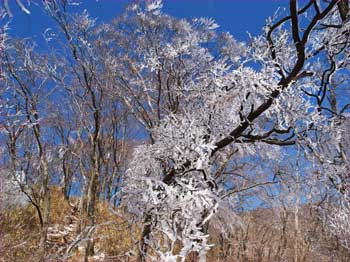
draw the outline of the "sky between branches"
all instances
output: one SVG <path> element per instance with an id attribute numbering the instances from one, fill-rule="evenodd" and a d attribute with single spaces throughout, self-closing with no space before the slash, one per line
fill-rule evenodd
<path id="1" fill-rule="evenodd" d="M 211 17 L 218 23 L 223 31 L 228 31 L 238 40 L 248 40 L 248 32 L 254 35 L 259 34 L 263 25 L 265 24 L 265 20 L 275 12 L 278 7 L 284 8 L 289 5 L 286 0 L 165 0 L 164 3 L 163 11 L 170 15 L 180 18 Z M 13 36 L 22 37 L 32 37 L 40 44 L 44 44 L 42 35 L 47 28 L 55 28 L 53 21 L 42 13 L 40 5 L 31 4 L 28 8 L 32 15 L 28 15 L 20 11 L 16 5 L 12 2 L 11 9 L 15 18 L 10 24 L 10 29 L 8 33 Z M 80 0 L 80 5 L 74 5 L 70 6 L 70 12 L 80 12 L 86 9 L 91 16 L 98 19 L 98 21 L 108 22 L 121 13 L 124 7 L 132 1 L 126 0 Z"/>

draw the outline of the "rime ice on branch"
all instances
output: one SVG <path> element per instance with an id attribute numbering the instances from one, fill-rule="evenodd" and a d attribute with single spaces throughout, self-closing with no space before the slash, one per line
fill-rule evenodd
<path id="1" fill-rule="evenodd" d="M 122 95 L 135 116 L 149 131 L 151 143 L 139 146 L 135 151 L 122 190 L 122 198 L 129 211 L 143 222 L 143 241 L 140 246 L 144 256 L 156 253 L 165 261 L 175 261 L 180 256 L 183 260 L 192 251 L 197 251 L 202 262 L 210 246 L 207 242 L 206 227 L 224 197 L 231 194 L 222 179 L 222 170 L 230 156 L 243 161 L 251 156 L 277 160 L 281 157 L 281 147 L 298 145 L 305 149 L 309 158 L 318 161 L 317 156 L 324 153 L 315 150 L 322 141 L 318 140 L 319 134 L 334 134 L 338 131 L 325 109 L 330 105 L 325 99 L 332 81 L 349 71 L 349 18 L 344 19 L 339 11 L 337 1 L 325 2 L 311 1 L 301 8 L 292 0 L 288 14 L 279 13 L 269 20 L 262 35 L 250 38 L 249 44 L 237 43 L 230 34 L 217 32 L 218 25 L 211 19 L 178 20 L 162 13 L 160 1 L 131 5 L 122 16 L 116 19 L 113 26 L 106 26 L 100 30 L 109 37 L 110 45 L 114 44 L 120 47 L 115 55 L 122 62 L 114 63 L 114 71 L 124 72 L 116 77 L 120 87 L 118 95 Z M 176 241 L 181 241 L 181 252 L 173 254 Z"/>

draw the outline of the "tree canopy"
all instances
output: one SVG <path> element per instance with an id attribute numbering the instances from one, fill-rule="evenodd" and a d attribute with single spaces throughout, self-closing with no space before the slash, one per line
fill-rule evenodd
<path id="1" fill-rule="evenodd" d="M 212 246 L 209 240 L 209 223 L 216 223 L 222 212 L 232 213 L 242 198 L 253 198 L 257 204 L 265 189 L 272 199 L 283 194 L 283 188 L 298 185 L 297 203 L 321 206 L 324 222 L 346 247 L 350 231 L 349 224 L 349 114 L 350 26 L 348 1 L 290 1 L 288 8 L 278 10 L 269 18 L 260 35 L 250 37 L 247 42 L 239 42 L 230 33 L 221 31 L 213 18 L 179 19 L 163 13 L 163 1 L 136 1 L 127 6 L 122 14 L 109 23 L 100 24 L 86 12 L 71 15 L 67 8 L 68 1 L 51 0 L 41 2 L 43 9 L 56 23 L 59 38 L 46 37 L 47 44 L 56 41 L 50 50 L 38 51 L 32 39 L 19 39 L 3 34 L 2 44 L 1 113 L 1 135 L 4 142 L 4 175 L 12 178 L 37 211 L 42 230 L 40 235 L 41 259 L 45 262 L 47 237 L 50 227 L 50 188 L 55 185 L 62 187 L 67 201 L 75 195 L 80 195 L 79 208 L 81 213 L 80 232 L 76 240 L 66 251 L 66 257 L 79 242 L 87 240 L 85 258 L 94 254 L 94 244 L 89 238 L 96 226 L 96 206 L 98 201 L 110 201 L 112 212 L 129 222 L 129 228 L 138 227 L 140 238 L 134 241 L 140 261 L 185 261 L 194 251 L 203 262 Z M 335 209 L 323 204 L 325 199 L 338 202 Z M 222 222 L 221 230 L 227 230 L 231 226 Z M 20 1 L 16 1 L 23 11 L 29 12 Z M 15 179 L 18 173 L 24 174 L 25 178 Z M 9 16 L 8 1 L 3 2 Z"/>

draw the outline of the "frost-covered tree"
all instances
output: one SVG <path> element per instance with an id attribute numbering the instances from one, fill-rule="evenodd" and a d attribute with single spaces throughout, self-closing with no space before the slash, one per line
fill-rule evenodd
<path id="1" fill-rule="evenodd" d="M 2 182 L 1 184 L 2 206 L 3 209 L 16 208 L 22 207 L 26 205 L 28 202 L 28 200 L 26 196 L 21 189 L 21 187 L 25 183 L 23 174 L 19 173 L 14 176 L 13 176 L 12 172 L 4 173 L 7 170 L 2 170 L 1 176 Z"/>
<path id="2" fill-rule="evenodd" d="M 35 48 L 33 42 L 25 40 L 16 40 L 8 38 L 5 43 L 5 51 L 1 54 L 3 73 L 1 80 L 2 91 L 0 95 L 3 102 L 1 113 L 1 140 L 5 142 L 4 166 L 10 175 L 4 177 L 7 183 L 16 183 L 16 188 L 26 195 L 27 199 L 35 208 L 40 226 L 40 241 L 39 246 L 40 260 L 45 261 L 47 239 L 47 233 L 49 225 L 50 201 L 50 190 L 49 185 L 54 173 L 55 157 L 55 144 L 50 136 L 50 122 L 54 117 L 54 112 L 49 110 L 52 101 L 48 97 L 54 90 L 48 71 L 48 62 L 47 57 L 38 55 L 34 50 Z M 21 173 L 21 180 L 17 177 Z"/>
<path id="3" fill-rule="evenodd" d="M 200 259 L 204 262 L 206 251 L 211 247 L 207 240 L 206 225 L 224 198 L 238 191 L 223 170 L 235 161 L 247 165 L 255 158 L 262 160 L 281 161 L 287 152 L 281 147 L 299 145 L 311 159 L 315 156 L 320 147 L 320 134 L 324 134 L 336 142 L 340 142 L 335 134 L 338 130 L 332 123 L 332 119 L 324 112 L 329 102 L 325 99 L 332 79 L 348 72 L 349 56 L 348 30 L 349 24 L 346 1 L 317 2 L 311 1 L 300 7 L 297 1 L 291 0 L 286 16 L 283 12 L 277 13 L 268 22 L 260 36 L 252 37 L 247 45 L 239 44 L 228 34 L 217 33 L 218 25 L 211 19 L 178 20 L 162 13 L 160 0 L 141 4 L 132 4 L 114 25 L 102 27 L 100 31 L 109 36 L 107 44 L 117 46 L 110 55 L 115 57 L 112 70 L 116 72 L 116 87 L 137 118 L 150 131 L 151 143 L 136 147 L 121 194 L 122 199 L 128 210 L 143 223 L 143 239 L 139 247 L 143 257 L 149 256 L 152 260 L 175 261 L 178 257 L 184 260 L 191 251 L 198 252 Z M 266 172 L 266 167 L 256 165 L 249 172 Z M 181 249 L 179 253 L 174 253 L 175 245 L 180 242 Z"/>
<path id="4" fill-rule="evenodd" d="M 338 139 L 337 143 L 325 143 L 323 153 L 320 157 L 324 157 L 319 161 L 323 162 L 322 168 L 324 172 L 330 180 L 332 186 L 329 190 L 334 193 L 329 196 L 330 200 L 329 206 L 324 208 L 322 214 L 323 221 L 330 230 L 340 241 L 340 242 L 345 248 L 350 249 L 350 210 L 349 175 L 350 169 L 349 156 L 350 141 L 348 132 L 349 128 L 349 114 L 341 114 L 335 119 L 334 123 L 337 127 L 338 130 L 335 134 Z"/>

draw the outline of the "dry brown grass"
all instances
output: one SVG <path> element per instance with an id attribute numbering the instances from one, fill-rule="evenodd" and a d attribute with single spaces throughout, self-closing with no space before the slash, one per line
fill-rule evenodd
<path id="1" fill-rule="evenodd" d="M 234 232 L 227 238 L 223 238 L 217 229 L 210 227 L 210 243 L 216 244 L 208 254 L 208 262 L 221 261 L 253 262 L 257 261 L 266 262 L 295 261 L 296 253 L 298 262 L 321 262 L 350 261 L 350 257 L 348 251 L 341 247 L 336 239 L 326 232 L 314 211 L 308 207 L 304 207 L 299 221 L 300 228 L 296 232 L 293 213 L 289 211 L 283 215 L 280 211 L 268 209 L 259 209 L 252 212 L 241 213 L 239 216 L 243 223 L 234 226 Z M 3 248 L 0 261 L 7 262 L 31 262 L 37 261 L 36 255 L 40 228 L 37 214 L 34 206 L 29 206 L 3 211 L 0 224 L 3 235 L 2 244 Z M 102 201 L 97 204 L 96 215 L 96 222 L 97 226 L 94 235 L 95 252 L 102 252 L 111 259 L 105 261 L 137 261 L 137 256 L 133 257 L 128 260 L 123 255 L 132 247 L 132 241 L 128 223 L 122 219 L 112 214 L 109 210 L 108 203 Z M 51 207 L 50 224 L 63 224 L 67 223 L 65 216 L 71 212 L 71 207 L 64 199 L 61 191 L 57 188 L 51 188 Z M 76 248 L 68 262 L 83 262 L 83 254 Z M 186 260 L 194 262 L 198 260 L 194 253 Z M 49 245 L 49 253 L 54 257 L 56 250 Z M 57 260 L 53 259 L 49 261 L 56 262 Z M 135 237 L 140 237 L 139 232 Z M 90 261 L 94 261 L 91 257 Z"/>

